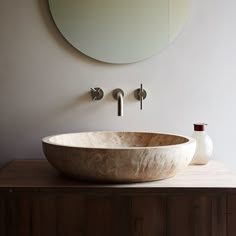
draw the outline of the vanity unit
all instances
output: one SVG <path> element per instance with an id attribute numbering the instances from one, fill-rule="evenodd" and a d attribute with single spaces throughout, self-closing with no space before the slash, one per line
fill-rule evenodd
<path id="1" fill-rule="evenodd" d="M 30 236 L 61 236 L 79 236 L 179 236 L 236 236 L 236 174 L 228 170 L 220 161 L 210 161 L 206 166 L 191 166 L 174 177 L 160 181 L 132 184 L 117 184 L 109 185 L 81 182 L 64 176 L 58 172 L 45 160 L 14 160 L 0 171 L 0 236 Z"/>

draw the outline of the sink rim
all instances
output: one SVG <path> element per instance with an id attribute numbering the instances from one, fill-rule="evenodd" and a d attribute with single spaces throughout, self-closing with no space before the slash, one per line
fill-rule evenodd
<path id="1" fill-rule="evenodd" d="M 189 144 L 196 143 L 196 140 L 193 138 L 188 136 L 169 133 L 154 132 L 142 131 L 85 131 L 81 132 L 65 133 L 47 136 L 43 138 L 42 139 L 42 143 L 45 143 L 51 145 L 64 147 L 68 148 L 83 149 L 89 149 L 96 150 L 94 149 L 101 150 L 133 150 L 152 149 L 157 149 L 155 148 L 162 149 L 171 148 L 184 146 Z M 143 146 L 117 147 L 114 146 L 110 147 L 98 147 L 100 146 L 94 147 L 90 146 L 92 147 L 79 146 L 69 145 L 59 144 L 51 141 L 50 139 L 53 137 L 66 135 L 83 134 L 91 134 L 94 133 L 130 133 L 149 134 L 154 134 L 167 135 L 174 136 L 186 139 L 187 141 L 182 143 L 176 144 L 157 146 Z"/>

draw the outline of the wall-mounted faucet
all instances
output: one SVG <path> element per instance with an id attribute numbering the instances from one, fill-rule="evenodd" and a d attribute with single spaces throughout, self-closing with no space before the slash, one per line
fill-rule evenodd
<path id="1" fill-rule="evenodd" d="M 114 89 L 112 95 L 113 93 L 113 98 L 118 101 L 118 113 L 117 111 L 118 116 L 123 116 L 124 95 L 124 91 L 122 89 L 118 88 L 116 89 Z M 147 97 L 147 93 L 142 84 L 141 83 L 140 88 L 139 88 L 134 91 L 134 95 L 136 99 L 140 101 L 140 108 L 142 111 L 143 105 L 143 100 Z M 104 97 L 104 93 L 102 89 L 98 87 L 94 87 L 96 88 L 91 88 L 90 91 L 92 99 L 93 100 L 100 100 Z"/>
<path id="2" fill-rule="evenodd" d="M 118 88 L 114 90 L 113 91 L 113 98 L 117 100 L 118 102 L 118 116 L 123 116 L 123 103 L 124 91 L 122 89 Z"/>

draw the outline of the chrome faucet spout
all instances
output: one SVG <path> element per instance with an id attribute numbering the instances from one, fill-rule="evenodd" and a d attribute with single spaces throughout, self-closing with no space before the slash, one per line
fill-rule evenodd
<path id="1" fill-rule="evenodd" d="M 113 90 L 113 94 L 114 100 L 115 98 L 118 102 L 118 116 L 123 116 L 123 106 L 124 102 L 123 99 L 124 95 L 124 91 L 123 90 L 118 88 L 118 89 Z"/>
<path id="2" fill-rule="evenodd" d="M 123 96 L 121 92 L 118 92 L 117 96 L 118 104 L 118 116 L 123 116 Z"/>

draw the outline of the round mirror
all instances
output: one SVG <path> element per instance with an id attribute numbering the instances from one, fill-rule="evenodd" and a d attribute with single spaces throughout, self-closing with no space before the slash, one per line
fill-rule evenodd
<path id="1" fill-rule="evenodd" d="M 70 44 L 84 54 L 97 60 L 110 63 L 130 63 L 139 61 L 147 58 L 157 53 L 174 40 L 184 25 L 189 14 L 191 6 L 190 0 L 49 0 L 49 5 L 52 16 L 60 32 Z"/>

